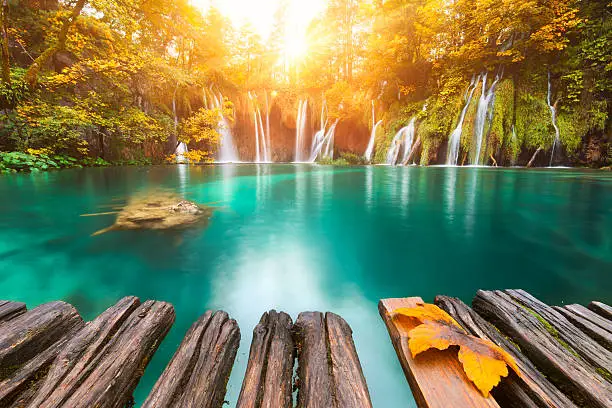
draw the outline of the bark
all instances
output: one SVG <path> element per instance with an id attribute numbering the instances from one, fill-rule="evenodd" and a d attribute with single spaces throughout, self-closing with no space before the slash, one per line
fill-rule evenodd
<path id="1" fill-rule="evenodd" d="M 612 351 L 612 322 L 600 316 L 594 312 L 581 305 L 574 304 L 561 307 L 553 307 L 573 324 L 609 351 Z"/>
<path id="2" fill-rule="evenodd" d="M 612 320 L 612 307 L 611 307 L 606 304 L 600 302 L 594 301 L 588 305 L 588 308 L 596 313 L 601 316 L 609 320 Z"/>
<path id="3" fill-rule="evenodd" d="M 520 351 L 517 347 L 499 332 L 496 328 L 481 317 L 459 299 L 442 296 L 437 296 L 434 303 L 451 315 L 471 335 L 491 341 L 501 347 L 514 358 L 521 372 L 520 378 L 511 369 L 509 377 L 503 378 L 499 386 L 492 390 L 492 394 L 502 408 L 540 407 L 545 408 L 551 407 L 560 408 L 571 408 L 576 406 L 542 374 L 536 368 Z"/>
<path id="4" fill-rule="evenodd" d="M 1 46 L 0 50 L 1 54 L 1 63 L 2 67 L 1 72 L 2 78 L 2 82 L 7 85 L 11 86 L 10 67 L 9 40 L 8 33 L 8 29 L 9 21 L 8 17 L 9 13 L 9 7 L 8 0 L 2 0 L 2 5 L 0 11 L 1 23 L 1 32 L 0 34 Z"/>
<path id="5" fill-rule="evenodd" d="M 579 406 L 586 406 L 602 408 L 612 406 L 612 386 L 598 374 L 595 368 L 579 357 L 570 346 L 562 342 L 555 331 L 543 317 L 512 299 L 508 294 L 501 291 L 478 291 L 473 301 L 473 307 L 476 312 L 493 324 L 520 347 L 522 351 L 541 372 Z"/>
<path id="6" fill-rule="evenodd" d="M 293 325 L 290 316 L 282 312 L 278 313 L 273 310 L 264 314 L 253 331 L 253 335 L 247 368 L 236 408 L 292 408 L 292 378 L 295 355 L 295 349 L 292 334 Z"/>
<path id="7" fill-rule="evenodd" d="M 33 89 L 37 84 L 39 71 L 56 53 L 65 49 L 68 32 L 75 22 L 88 0 L 78 0 L 69 17 L 64 21 L 60 30 L 56 44 L 51 46 L 35 59 L 28 69 L 25 75 L 25 79 Z"/>
<path id="8" fill-rule="evenodd" d="M 240 333 L 237 323 L 224 312 L 220 311 L 213 313 L 208 311 L 196 321 L 189 330 L 180 346 L 144 403 L 143 408 L 197 407 L 208 408 L 219 408 L 223 406 L 227 382 L 229 378 L 240 341 Z"/>
<path id="9" fill-rule="evenodd" d="M 4 301 L 0 300 L 0 326 L 4 322 L 6 322 L 26 312 L 26 306 L 24 303 L 18 302 Z"/>
<path id="10" fill-rule="evenodd" d="M 543 150 L 542 147 L 538 147 L 529 161 L 526 166 L 528 168 L 532 167 L 537 155 Z"/>

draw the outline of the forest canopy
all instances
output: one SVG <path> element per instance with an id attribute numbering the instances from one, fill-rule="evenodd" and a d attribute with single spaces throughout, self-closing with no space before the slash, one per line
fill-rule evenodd
<path id="1" fill-rule="evenodd" d="M 376 161 L 382 161 L 395 132 L 417 115 L 421 164 L 443 162 L 450 136 L 465 104 L 465 126 L 459 148 L 464 162 L 470 159 L 475 142 L 469 136 L 478 109 L 465 101 L 471 82 L 484 88 L 498 78 L 486 145 L 475 160 L 505 164 L 528 159 L 537 151 L 555 149 L 555 125 L 568 162 L 596 166 L 612 165 L 612 133 L 610 122 L 612 79 L 612 34 L 610 19 L 612 5 L 607 1 L 552 0 L 459 0 L 452 2 L 436 0 L 329 0 L 313 18 L 300 38 L 289 37 L 291 0 L 279 0 L 266 36 L 250 24 L 238 24 L 212 5 L 198 6 L 187 0 L 2 0 L 2 67 L 0 89 L 0 150 L 46 158 L 55 164 L 67 157 L 80 163 L 163 161 L 184 141 L 199 161 L 212 160 L 220 145 L 219 115 L 230 118 L 225 126 L 237 127 L 236 132 L 253 133 L 253 129 L 238 123 L 249 102 L 246 94 L 262 106 L 277 105 L 286 128 L 294 121 L 299 99 L 309 99 L 314 113 L 324 104 L 330 119 L 371 129 L 370 107 L 375 105 L 384 120 L 384 136 L 376 139 Z M 278 147 L 272 157 L 284 157 Z M 557 113 L 551 122 L 551 107 Z M 477 88 L 474 104 L 482 90 Z M 347 152 L 363 154 L 348 147 Z"/>

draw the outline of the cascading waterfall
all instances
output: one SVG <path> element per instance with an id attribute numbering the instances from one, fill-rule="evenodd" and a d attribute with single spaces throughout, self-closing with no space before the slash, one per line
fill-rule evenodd
<path id="1" fill-rule="evenodd" d="M 208 105 L 208 99 L 205 92 L 204 95 L 204 102 L 208 109 L 219 109 L 220 113 L 219 120 L 217 127 L 217 131 L 221 136 L 221 143 L 219 153 L 218 162 L 223 162 L 227 163 L 234 162 L 239 162 L 239 157 L 234 142 L 233 137 L 229 123 L 223 112 L 224 97 L 220 92 L 217 96 L 211 89 L 210 105 Z"/>
<path id="2" fill-rule="evenodd" d="M 368 162 L 371 162 L 371 160 L 374 148 L 377 127 L 382 123 L 382 119 L 375 123 L 375 108 L 374 101 L 372 101 L 372 125 L 373 125 L 369 142 L 366 150 L 364 154 L 365 158 Z"/>
<path id="3" fill-rule="evenodd" d="M 502 75 L 497 75 L 490 88 L 487 91 L 487 73 L 482 74 L 482 92 L 478 104 L 474 125 L 474 138 L 475 144 L 471 160 L 471 164 L 475 165 L 479 165 L 483 163 L 481 156 L 486 124 L 491 121 L 493 112 L 491 108 L 495 93 L 495 89 Z"/>
<path id="4" fill-rule="evenodd" d="M 556 109 L 551 102 L 551 78 L 550 71 L 548 71 L 548 76 L 547 99 L 547 104 L 550 110 L 551 114 L 551 119 L 555 132 L 555 138 L 553 143 L 552 148 L 551 156 L 549 166 L 552 167 L 556 148 L 560 147 L 560 132 L 559 128 L 557 124 L 557 116 Z"/>
<path id="5" fill-rule="evenodd" d="M 398 162 L 399 154 L 403 149 L 403 155 L 400 164 L 405 164 L 411 151 L 414 137 L 416 117 L 413 117 L 408 125 L 399 130 L 394 137 L 387 153 L 386 163 L 390 165 L 396 165 Z"/>
<path id="6" fill-rule="evenodd" d="M 306 128 L 307 114 L 307 100 L 300 100 L 298 107 L 296 125 L 295 157 L 294 158 L 295 162 L 299 162 L 303 160 L 302 155 L 303 144 L 305 139 Z"/>
<path id="7" fill-rule="evenodd" d="M 458 124 L 449 137 L 449 144 L 446 164 L 448 165 L 457 166 L 460 145 L 460 141 L 462 132 L 462 128 L 467 111 L 472 100 L 473 95 L 481 76 L 477 77 L 479 78 L 473 77 L 464 97 L 466 102 L 461 112 Z"/>
<path id="8" fill-rule="evenodd" d="M 268 125 L 267 127 L 268 131 L 267 134 L 264 128 L 261 112 L 255 97 L 249 92 L 248 95 L 252 103 L 253 108 L 253 112 L 255 135 L 255 147 L 256 157 L 255 162 L 259 163 L 264 162 L 271 162 L 271 158 L 269 152 L 269 115 L 267 121 Z"/>
<path id="9" fill-rule="evenodd" d="M 175 150 L 175 153 L 177 162 L 184 162 L 185 158 L 184 154 L 188 152 L 188 146 L 183 142 L 179 142 Z M 175 134 L 178 134 L 178 129 L 179 121 L 177 111 L 176 95 L 178 88 L 178 84 L 173 94 L 172 107 L 174 123 L 174 130 Z"/>
<path id="10" fill-rule="evenodd" d="M 311 149 L 311 153 L 308 161 L 312 163 L 318 159 L 327 158 L 333 159 L 333 155 L 335 131 L 339 120 L 336 120 L 326 132 L 325 129 L 327 121 L 322 122 L 322 127 L 314 136 Z M 324 119 L 323 114 L 321 119 Z"/>

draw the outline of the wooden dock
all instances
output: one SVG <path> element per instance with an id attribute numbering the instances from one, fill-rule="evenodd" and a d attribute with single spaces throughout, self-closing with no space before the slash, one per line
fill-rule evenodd
<path id="1" fill-rule="evenodd" d="M 523 290 L 478 291 L 471 308 L 459 299 L 442 296 L 436 297 L 435 304 L 448 313 L 471 335 L 492 341 L 514 358 L 521 372 L 520 377 L 511 371 L 492 392 L 492 396 L 485 398 L 475 388 L 464 373 L 455 351 L 451 350 L 425 352 L 413 358 L 408 348 L 408 331 L 415 326 L 393 317 L 393 310 L 402 307 L 413 307 L 423 301 L 419 298 L 385 299 L 379 303 L 379 311 L 386 324 L 393 344 L 419 408 L 465 408 L 470 407 L 535 408 L 612 407 L 612 308 L 600 302 L 593 302 L 586 307 L 579 305 L 550 307 Z"/>
<path id="2" fill-rule="evenodd" d="M 24 303 L 0 301 L 0 408 L 119 408 L 134 406 L 132 395 L 147 365 L 173 324 L 175 316 L 174 308 L 168 303 L 150 300 L 142 303 L 135 296 L 122 299 L 91 322 L 85 323 L 73 306 L 63 302 L 48 303 L 27 311 Z M 294 406 L 293 391 L 297 390 L 297 406 L 305 408 L 372 408 L 370 396 L 354 344 L 350 327 L 341 317 L 332 313 L 306 312 L 300 314 L 295 323 L 286 313 L 271 311 L 265 313 L 254 330 L 246 374 L 236 406 L 243 408 L 290 408 Z M 225 403 L 226 388 L 240 342 L 240 330 L 236 321 L 222 311 L 208 311 L 191 326 L 171 360 L 142 405 L 146 408 L 196 407 L 221 408 Z M 296 359 L 298 364 L 297 375 L 293 378 Z"/>

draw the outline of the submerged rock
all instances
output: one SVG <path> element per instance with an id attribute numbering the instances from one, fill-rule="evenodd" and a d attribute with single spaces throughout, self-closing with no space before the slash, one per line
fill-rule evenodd
<path id="1" fill-rule="evenodd" d="M 128 202 L 120 211 L 114 224 L 109 227 L 96 232 L 92 235 L 96 235 L 115 230 L 132 230 L 141 229 L 158 230 L 181 229 L 205 225 L 213 212 L 212 207 L 204 207 L 183 198 L 173 193 L 156 191 L 134 196 Z"/>

